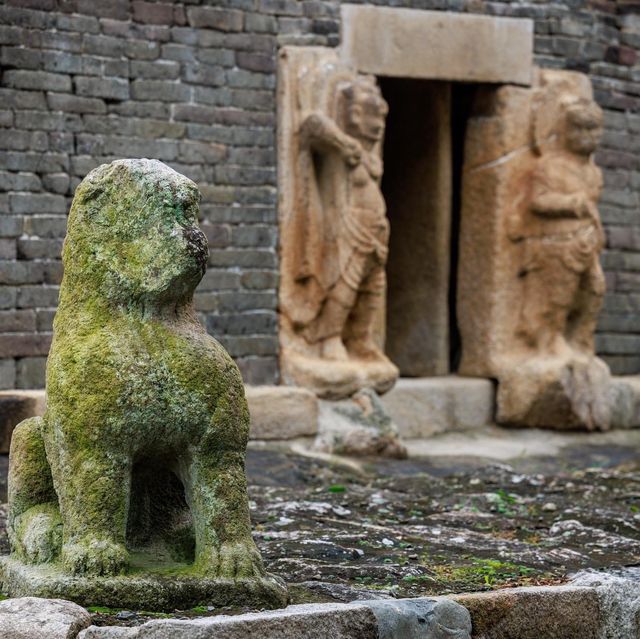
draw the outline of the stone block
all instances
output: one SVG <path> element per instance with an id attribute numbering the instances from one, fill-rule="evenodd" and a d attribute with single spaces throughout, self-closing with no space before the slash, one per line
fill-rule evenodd
<path id="1" fill-rule="evenodd" d="M 562 637 L 562 639 L 596 639 L 607 636 L 632 636 L 630 635 L 607 635 L 601 634 L 602 623 L 600 602 L 596 590 L 592 588 L 572 586 L 540 587 L 508 589 L 485 593 L 475 593 L 467 595 L 457 595 L 452 598 L 466 608 L 472 616 L 474 636 L 528 639 L 539 639 L 543 637 Z"/>
<path id="2" fill-rule="evenodd" d="M 610 391 L 610 398 L 612 410 L 611 421 L 612 428 L 619 428 L 623 429 L 640 427 L 640 375 L 621 375 L 623 376 L 612 377 Z"/>
<path id="3" fill-rule="evenodd" d="M 461 605 L 444 598 L 418 598 L 392 601 L 378 600 L 357 601 L 349 604 L 338 604 L 334 603 L 294 605 L 281 610 L 232 616 L 225 615 L 191 620 L 154 620 L 134 629 L 121 629 L 91 626 L 78 635 L 78 639 L 118 639 L 122 638 L 169 639 L 194 639 L 208 637 L 219 639 L 242 639 L 255 636 L 264 639 L 286 639 L 320 637 L 331 637 L 335 639 L 365 639 L 377 637 L 384 639 L 402 638 L 441 639 L 471 639 L 471 622 L 469 614 Z"/>
<path id="4" fill-rule="evenodd" d="M 425 438 L 441 432 L 461 431 L 479 428 L 494 422 L 495 416 L 495 389 L 492 380 L 451 376 L 425 378 L 400 378 L 393 389 L 380 398 L 385 408 L 398 428 L 400 435 L 404 438 Z"/>
<path id="5" fill-rule="evenodd" d="M 127 79 L 115 78 L 76 76 L 75 81 L 76 93 L 81 96 L 86 96 L 120 100 L 125 100 L 129 98 L 129 83 Z"/>
<path id="6" fill-rule="evenodd" d="M 287 386 L 246 386 L 245 390 L 251 416 L 250 439 L 283 440 L 316 435 L 318 427 L 318 401 L 316 396 L 306 389 Z"/>
<path id="7" fill-rule="evenodd" d="M 35 90 L 45 90 L 67 92 L 71 91 L 71 80 L 70 76 L 42 71 L 20 70 L 9 70 L 3 73 L 3 82 L 6 86 L 20 89 Z"/>
<path id="8" fill-rule="evenodd" d="M 43 599 L 32 597 L 10 599 L 0 602 L 0 636 L 13 639 L 74 639 L 80 631 L 88 627 L 91 623 L 91 616 L 85 609 L 74 603 L 59 599 Z"/>
<path id="9" fill-rule="evenodd" d="M 381 76 L 422 78 L 438 80 L 506 83 L 528 85 L 532 83 L 533 59 L 533 24 L 532 20 L 377 7 L 345 4 L 341 6 L 342 20 L 342 38 L 341 57 L 348 64 L 363 72 Z"/>
<path id="10" fill-rule="evenodd" d="M 11 389 L 14 387 L 16 374 L 15 369 L 15 359 L 2 359 L 0 362 L 0 389 Z M 2 436 L 2 432 L 0 429 L 0 439 Z"/>
<path id="11" fill-rule="evenodd" d="M 194 27 L 203 28 L 209 28 L 227 32 L 232 31 L 241 31 L 243 26 L 243 13 L 239 10 L 214 7 L 191 7 L 187 9 L 187 17 L 190 25 Z"/>
<path id="12" fill-rule="evenodd" d="M 20 422 L 31 417 L 43 415 L 46 407 L 44 390 L 8 390 L 4 391 L 0 391 L 0 454 L 8 454 L 13 430 Z"/>

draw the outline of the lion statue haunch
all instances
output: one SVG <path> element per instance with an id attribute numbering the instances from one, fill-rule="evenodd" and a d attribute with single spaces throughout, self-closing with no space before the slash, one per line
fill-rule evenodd
<path id="1" fill-rule="evenodd" d="M 198 322 L 192 303 L 193 292 L 205 272 L 208 255 L 207 241 L 197 224 L 199 193 L 195 183 L 155 160 L 120 160 L 93 170 L 78 187 L 71 209 L 63 252 L 64 272 L 47 369 L 47 409 L 44 417 L 24 420 L 14 432 L 10 455 L 8 528 L 14 560 L 24 565 L 47 564 L 83 583 L 125 574 L 141 555 L 145 567 L 176 563 L 194 584 L 198 578 L 212 588 L 222 580 L 245 581 L 260 604 L 284 604 L 287 590 L 266 573 L 251 534 L 244 461 L 249 428 L 249 415 L 240 371 L 225 350 Z M 4 582 L 20 592 L 19 580 L 5 576 Z M 72 594 L 86 602 L 92 595 L 77 594 L 77 587 Z M 216 596 L 206 591 L 208 602 Z"/>

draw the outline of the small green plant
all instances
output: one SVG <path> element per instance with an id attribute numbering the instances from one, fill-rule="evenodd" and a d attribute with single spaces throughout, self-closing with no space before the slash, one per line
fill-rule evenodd
<path id="1" fill-rule="evenodd" d="M 346 487 L 344 485 L 338 484 L 333 484 L 333 485 L 328 486 L 327 491 L 331 493 L 343 493 L 347 491 Z"/>

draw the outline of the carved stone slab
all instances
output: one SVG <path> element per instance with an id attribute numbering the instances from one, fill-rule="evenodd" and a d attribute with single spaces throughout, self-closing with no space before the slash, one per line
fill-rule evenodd
<path id="1" fill-rule="evenodd" d="M 593 100 L 589 79 L 580 73 L 540 70 L 533 90 L 508 86 L 479 93 L 468 127 L 464 165 L 458 296 L 458 314 L 463 350 L 460 374 L 498 378 L 498 417 L 500 423 L 559 428 L 607 429 L 610 425 L 609 372 L 606 364 L 594 356 L 593 334 L 604 291 L 604 280 L 598 258 L 604 239 L 596 205 L 603 180 L 592 158 L 601 130 L 601 112 Z"/>
<path id="2" fill-rule="evenodd" d="M 398 375 L 398 370 L 382 352 L 380 335 L 383 322 L 386 286 L 385 268 L 389 231 L 384 199 L 380 190 L 382 167 L 380 148 L 383 136 L 387 106 L 373 77 L 360 75 L 339 61 L 336 50 L 318 47 L 286 47 L 280 51 L 278 96 L 279 108 L 278 146 L 279 152 L 280 292 L 280 325 L 281 371 L 285 382 L 307 387 L 323 397 L 336 398 L 345 397 L 366 386 L 383 393 L 391 387 Z"/>

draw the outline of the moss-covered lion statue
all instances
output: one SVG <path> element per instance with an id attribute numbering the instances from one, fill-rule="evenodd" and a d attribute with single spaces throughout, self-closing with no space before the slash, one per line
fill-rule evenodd
<path id="1" fill-rule="evenodd" d="M 191 576 L 212 579 L 250 579 L 264 577 L 263 563 L 251 536 L 244 464 L 249 418 L 240 371 L 225 350 L 199 324 L 192 303 L 193 291 L 205 273 L 208 251 L 206 238 L 198 226 L 199 193 L 196 184 L 156 160 L 121 160 L 96 168 L 79 184 L 71 209 L 63 252 L 64 272 L 47 369 L 47 407 L 45 415 L 23 421 L 14 432 L 10 457 L 8 528 L 13 554 L 22 564 L 56 564 L 64 575 L 91 577 L 125 575 L 135 559 L 145 567 L 183 565 Z"/>

